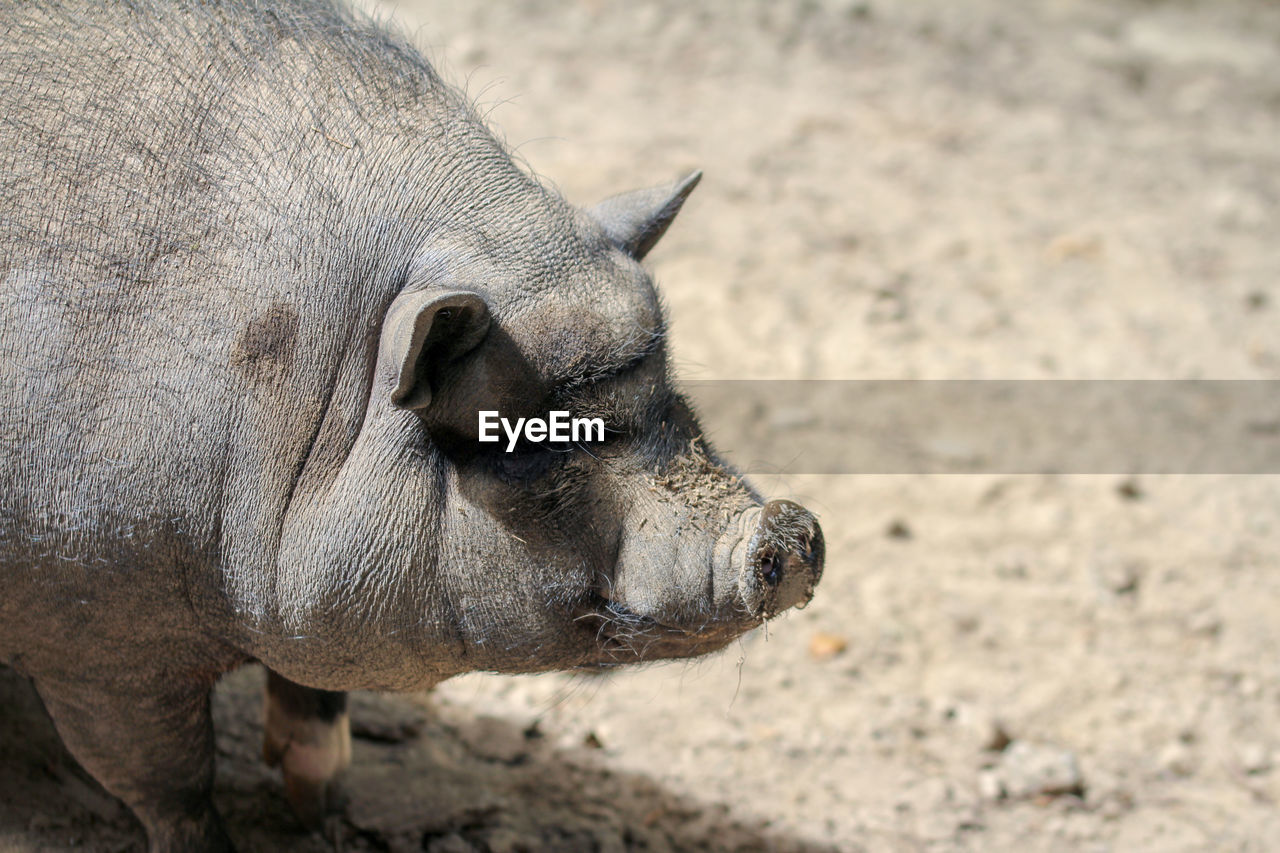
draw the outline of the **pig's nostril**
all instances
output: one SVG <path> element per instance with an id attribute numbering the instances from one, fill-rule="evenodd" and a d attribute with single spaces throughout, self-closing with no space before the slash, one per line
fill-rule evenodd
<path id="1" fill-rule="evenodd" d="M 781 612 L 808 602 L 822 573 L 825 552 L 823 534 L 814 516 L 798 504 L 785 500 L 772 500 L 761 507 L 754 534 L 748 541 L 750 557 L 741 563 L 740 585 L 745 602 L 752 614 L 760 618 L 769 619 Z"/>
<path id="2" fill-rule="evenodd" d="M 761 575 L 764 581 L 771 586 L 776 586 L 781 578 L 781 574 L 782 562 L 777 555 L 771 553 L 767 553 L 760 558 L 760 569 Z"/>

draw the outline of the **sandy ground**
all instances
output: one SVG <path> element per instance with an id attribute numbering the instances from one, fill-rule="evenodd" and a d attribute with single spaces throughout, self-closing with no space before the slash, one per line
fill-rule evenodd
<path id="1" fill-rule="evenodd" d="M 356 697 L 356 761 L 346 780 L 347 805 L 326 839 L 301 832 L 287 813 L 275 776 L 258 763 L 261 672 L 243 670 L 219 689 L 219 802 L 243 850 L 1270 850 L 1280 847 L 1280 573 L 1280 479 L 1274 476 L 1008 476 L 810 476 L 782 464 L 757 480 L 771 494 L 796 496 L 822 514 L 829 566 L 815 601 L 713 658 L 600 677 L 460 678 L 423 697 Z M 707 177 L 651 261 L 669 303 L 678 368 L 686 378 L 1275 378 L 1280 372 L 1280 7 L 1264 2 L 947 2 L 532 2 L 497 4 L 412 0 L 370 8 L 403 18 L 446 75 L 466 86 L 530 167 L 581 203 L 701 167 Z M 22 682 L 0 675 L 0 850 L 142 850 L 138 827 L 66 757 Z"/>

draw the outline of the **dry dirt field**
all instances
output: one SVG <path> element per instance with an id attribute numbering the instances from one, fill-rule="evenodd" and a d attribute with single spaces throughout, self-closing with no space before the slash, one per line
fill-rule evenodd
<path id="1" fill-rule="evenodd" d="M 1130 474 L 1125 468 L 1089 475 L 810 475 L 779 462 L 756 479 L 773 496 L 794 495 L 819 512 L 828 538 L 828 569 L 814 602 L 710 659 L 608 676 L 462 677 L 425 696 L 355 698 L 355 760 L 330 840 L 301 833 L 288 813 L 275 776 L 258 762 L 261 672 L 242 671 L 219 690 L 219 803 L 244 851 L 1001 850 L 1280 850 L 1280 477 Z M 528 165 L 578 203 L 702 167 L 707 177 L 650 261 L 670 307 L 677 366 L 686 379 L 1280 378 L 1280 6 L 1270 2 L 1094 0 L 823 0 L 707 2 L 368 0 L 377 15 L 402 18 L 446 76 L 465 86 Z M 67 759 L 23 684 L 0 677 L 0 851 L 142 850 L 137 826 Z"/>

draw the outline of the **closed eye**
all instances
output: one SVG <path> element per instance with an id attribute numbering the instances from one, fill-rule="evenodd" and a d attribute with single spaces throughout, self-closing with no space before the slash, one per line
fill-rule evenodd
<path id="1" fill-rule="evenodd" d="M 559 467 L 575 448 L 570 443 L 560 442 L 535 443 L 521 440 L 510 453 L 504 449 L 489 453 L 490 465 L 499 479 L 511 485 L 521 485 L 530 483 L 546 476 Z"/>

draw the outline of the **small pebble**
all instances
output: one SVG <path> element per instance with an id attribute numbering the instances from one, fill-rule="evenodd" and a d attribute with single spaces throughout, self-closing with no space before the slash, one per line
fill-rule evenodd
<path id="1" fill-rule="evenodd" d="M 831 633 L 819 631 L 812 636 L 809 643 L 809 655 L 816 660 L 824 660 L 836 657 L 847 649 L 848 642 L 845 637 Z"/>
<path id="2" fill-rule="evenodd" d="M 1270 770 L 1272 765 L 1270 750 L 1265 745 L 1258 743 L 1250 743 L 1241 747 L 1239 755 L 1241 768 L 1246 773 L 1252 775 L 1260 775 Z"/>
<path id="3" fill-rule="evenodd" d="M 980 722 L 981 740 L 981 750 L 992 752 L 999 752 L 1004 750 L 1011 744 L 1013 740 L 999 719 L 990 718 Z"/>
<path id="4" fill-rule="evenodd" d="M 1095 260 L 1102 254 L 1102 241 L 1094 235 L 1082 234 L 1061 234 L 1050 241 L 1045 248 L 1045 255 L 1049 260 L 1060 263 L 1072 259 Z"/>
<path id="5" fill-rule="evenodd" d="M 1084 783 L 1075 755 L 1071 751 L 1051 746 L 1022 741 L 1014 741 L 1003 751 L 997 770 L 1006 795 L 1011 798 L 1056 797 L 1066 795 L 1082 796 L 1084 790 Z"/>
<path id="6" fill-rule="evenodd" d="M 901 519 L 894 519 L 887 527 L 885 533 L 889 538 L 903 541 L 913 539 L 913 533 L 907 522 Z"/>
<path id="7" fill-rule="evenodd" d="M 981 798 L 990 801 L 997 801 L 1004 798 L 1005 794 L 1003 785 L 997 772 L 990 770 L 978 774 L 978 791 Z"/>
<path id="8" fill-rule="evenodd" d="M 1157 763 L 1160 770 L 1167 774 L 1180 777 L 1190 776 L 1194 769 L 1194 756 L 1189 746 L 1181 740 L 1176 740 L 1166 745 L 1157 756 Z"/>
<path id="9" fill-rule="evenodd" d="M 1140 485 L 1135 479 L 1126 479 L 1116 487 L 1117 494 L 1123 499 L 1130 501 L 1137 501 L 1142 499 L 1145 494 Z"/>
<path id="10" fill-rule="evenodd" d="M 1138 590 L 1143 572 L 1143 566 L 1139 562 L 1131 560 L 1124 561 L 1102 561 L 1097 570 L 1099 579 L 1105 588 L 1114 595 L 1121 596 L 1135 594 Z"/>

